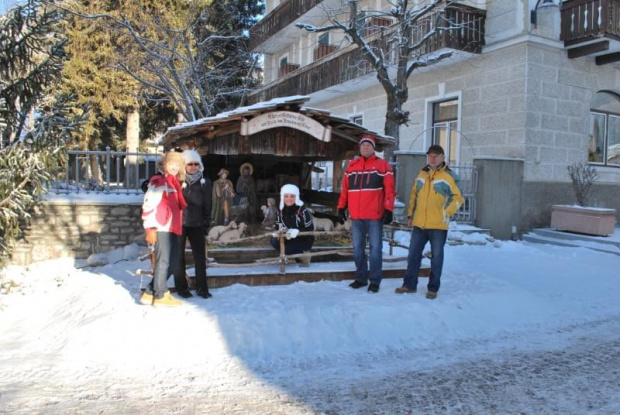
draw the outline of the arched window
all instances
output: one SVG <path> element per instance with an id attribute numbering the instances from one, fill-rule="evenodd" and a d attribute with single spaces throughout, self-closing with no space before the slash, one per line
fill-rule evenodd
<path id="1" fill-rule="evenodd" d="M 620 91 L 606 90 L 602 90 L 597 92 L 590 106 L 590 121 L 588 151 L 588 161 L 591 163 L 620 167 Z"/>

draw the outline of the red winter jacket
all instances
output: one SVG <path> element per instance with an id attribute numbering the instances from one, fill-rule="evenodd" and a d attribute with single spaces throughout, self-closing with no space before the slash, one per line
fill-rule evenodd
<path id="1" fill-rule="evenodd" d="M 350 161 L 344 176 L 338 205 L 338 209 L 348 208 L 350 218 L 354 220 L 358 219 L 375 220 L 382 219 L 385 210 L 393 211 L 395 199 L 395 184 L 393 171 L 389 163 L 374 154 L 368 158 L 357 156 Z"/>
<path id="2" fill-rule="evenodd" d="M 175 176 L 167 174 L 165 176 L 157 174 L 150 178 L 142 209 L 142 217 L 145 229 L 155 228 L 160 232 L 170 232 L 178 235 L 182 235 L 183 217 L 183 210 L 187 207 L 179 181 Z"/>

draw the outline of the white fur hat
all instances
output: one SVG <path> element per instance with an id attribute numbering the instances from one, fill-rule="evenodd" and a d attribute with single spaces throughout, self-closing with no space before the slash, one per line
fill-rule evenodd
<path id="1" fill-rule="evenodd" d="M 182 154 L 186 164 L 192 162 L 197 163 L 195 162 L 199 163 L 200 167 L 199 169 L 201 172 L 204 171 L 204 166 L 202 162 L 202 159 L 198 152 L 194 150 L 184 150 Z"/>
<path id="2" fill-rule="evenodd" d="M 284 195 L 287 194 L 291 194 L 295 195 L 296 199 L 295 200 L 295 204 L 298 206 L 303 206 L 304 202 L 300 199 L 300 191 L 298 187 L 292 184 L 287 184 L 283 186 L 282 186 L 280 194 L 280 203 L 279 207 L 281 211 L 285 206 L 284 201 Z"/>

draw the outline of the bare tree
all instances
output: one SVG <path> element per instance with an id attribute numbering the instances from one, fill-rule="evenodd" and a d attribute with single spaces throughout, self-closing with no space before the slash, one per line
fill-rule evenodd
<path id="1" fill-rule="evenodd" d="M 340 14 L 336 11 L 326 11 L 329 24 L 319 27 L 299 22 L 296 26 L 311 32 L 320 32 L 339 31 L 345 34 L 345 38 L 362 49 L 362 59 L 375 70 L 377 79 L 385 91 L 387 99 L 386 117 L 384 133 L 396 139 L 396 148 L 398 148 L 400 126 L 408 123 L 410 113 L 403 108 L 409 97 L 408 80 L 417 69 L 433 65 L 452 56 L 453 50 L 445 50 L 435 53 L 428 53 L 432 50 L 430 43 L 437 42 L 438 36 L 450 36 L 459 37 L 464 29 L 471 30 L 476 24 L 471 20 L 461 22 L 457 13 L 450 13 L 450 9 L 454 10 L 460 6 L 455 2 L 440 0 L 433 0 L 427 3 L 422 3 L 406 0 L 393 0 L 389 2 L 392 7 L 389 11 L 373 10 L 367 9 L 359 10 L 358 5 L 359 0 L 348 0 L 349 11 L 347 20 L 339 20 Z M 391 150 L 385 157 L 391 159 Z M 478 36 L 479 41 L 483 43 L 483 36 Z"/>
<path id="2" fill-rule="evenodd" d="M 583 163 L 575 163 L 568 166 L 567 169 L 572 182 L 576 198 L 579 205 L 584 207 L 588 206 L 590 190 L 593 184 L 599 177 L 598 173 L 593 166 Z"/>
<path id="3" fill-rule="evenodd" d="M 136 56 L 121 56 L 117 66 L 143 85 L 143 95 L 147 100 L 172 102 L 185 119 L 191 121 L 214 114 L 242 102 L 246 94 L 258 81 L 256 74 L 258 70 L 257 58 L 247 50 L 247 33 L 238 22 L 239 13 L 235 2 L 226 2 L 219 8 L 191 3 L 189 12 L 181 19 L 167 21 L 155 15 L 133 16 L 129 17 L 122 14 L 87 14 L 70 11 L 87 19 L 103 19 L 112 29 L 129 38 L 140 53 Z"/>

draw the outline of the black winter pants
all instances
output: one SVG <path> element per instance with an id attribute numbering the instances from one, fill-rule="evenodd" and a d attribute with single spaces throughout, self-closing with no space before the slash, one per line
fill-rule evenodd
<path id="1" fill-rule="evenodd" d="M 314 241 L 314 237 L 302 236 L 293 239 L 285 240 L 285 255 L 290 255 L 299 254 L 306 251 L 310 251 Z M 279 252 L 280 251 L 278 238 L 271 238 L 270 242 L 273 247 Z"/>
<path id="2" fill-rule="evenodd" d="M 206 275 L 205 237 L 204 227 L 187 227 L 183 226 L 183 233 L 179 238 L 179 248 L 180 266 L 174 271 L 174 278 L 175 286 L 178 291 L 188 290 L 188 282 L 186 276 L 186 266 L 185 249 L 186 241 L 189 240 L 195 266 L 195 273 L 196 289 L 206 291 L 208 290 Z"/>

